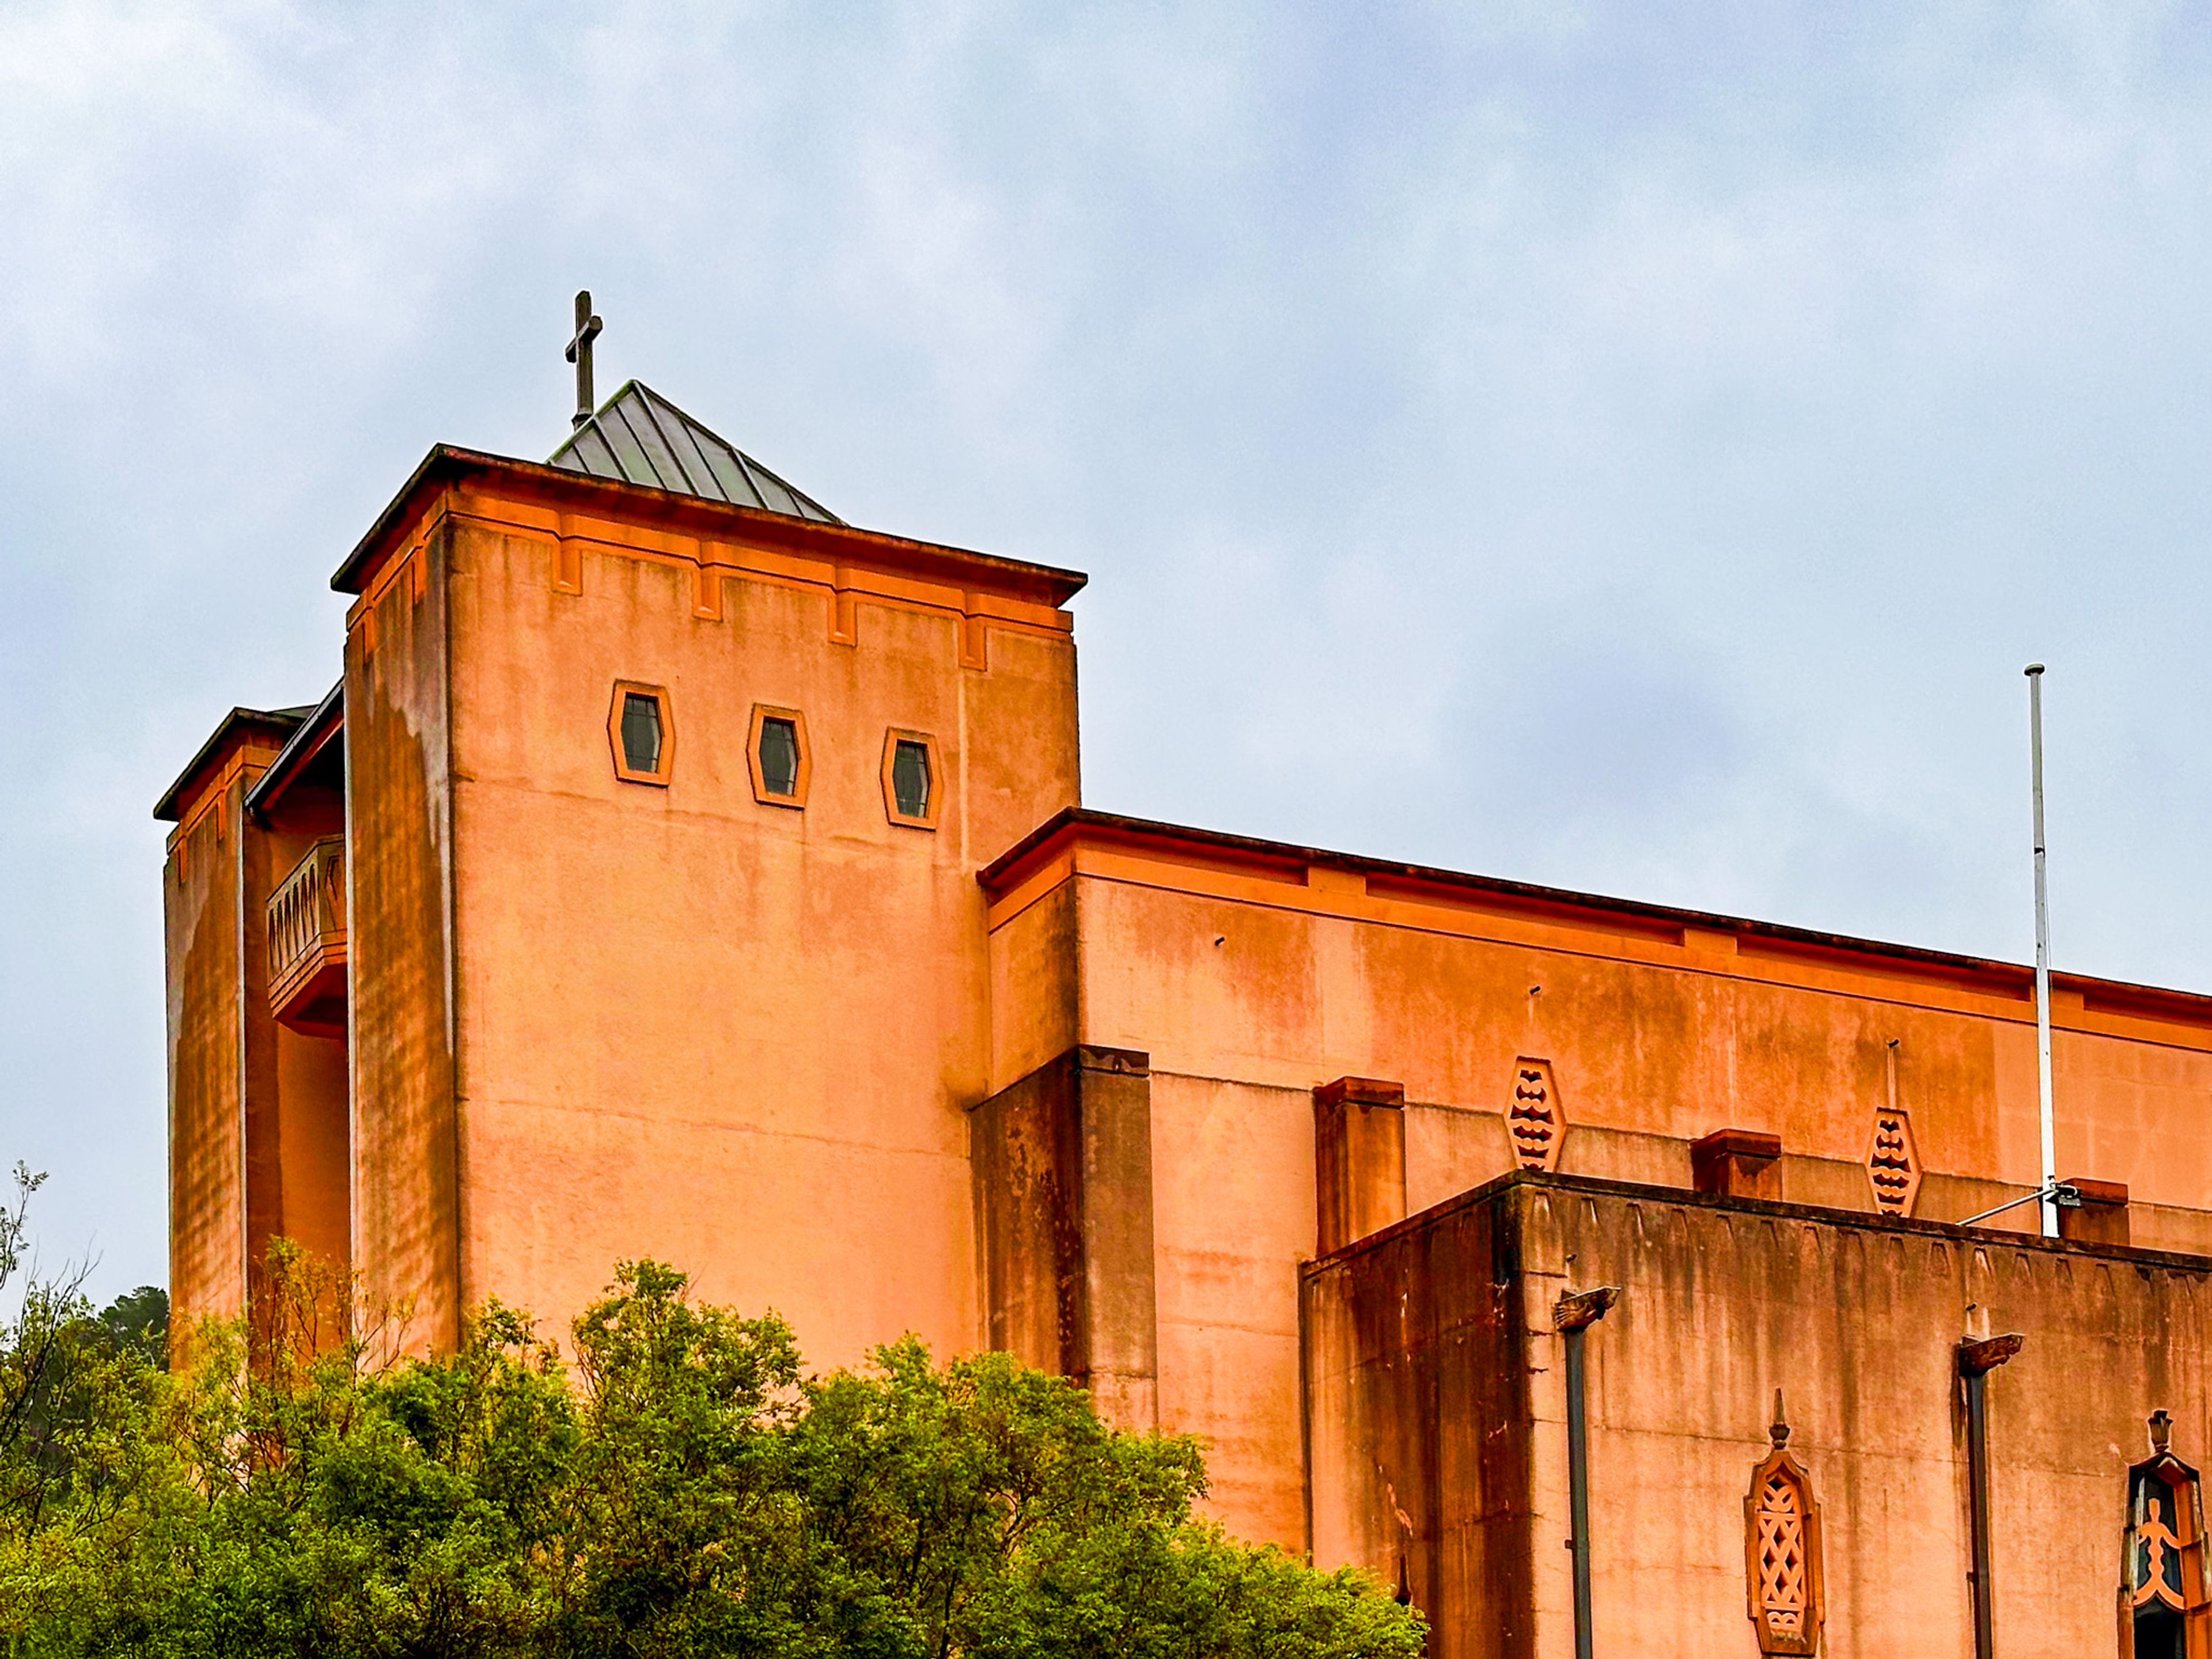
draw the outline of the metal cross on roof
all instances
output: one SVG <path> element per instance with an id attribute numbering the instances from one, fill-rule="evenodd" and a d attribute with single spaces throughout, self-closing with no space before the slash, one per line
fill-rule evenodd
<path id="1" fill-rule="evenodd" d="M 590 291 L 580 290 L 574 301 L 575 331 L 565 351 L 565 359 L 577 366 L 577 405 L 571 428 L 580 428 L 591 419 L 593 411 L 592 344 L 603 328 L 602 319 L 592 313 Z"/>

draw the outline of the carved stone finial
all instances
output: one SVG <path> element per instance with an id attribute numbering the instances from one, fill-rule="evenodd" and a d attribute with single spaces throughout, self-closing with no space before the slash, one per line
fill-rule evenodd
<path id="1" fill-rule="evenodd" d="M 1619 1300 L 1621 1291 L 1618 1285 L 1601 1285 L 1589 1290 L 1561 1295 L 1557 1300 L 1554 1310 L 1554 1328 L 1561 1332 L 1582 1329 L 1596 1322 Z"/>
<path id="2" fill-rule="evenodd" d="M 2016 1332 L 1978 1341 L 1970 1340 L 1960 1343 L 1956 1351 L 1959 1366 L 1962 1374 L 1971 1376 L 1983 1375 L 2004 1364 L 2019 1353 L 2024 1345 L 2024 1335 Z"/>
<path id="3" fill-rule="evenodd" d="M 1773 1420 L 1770 1426 L 1770 1437 L 1774 1448 L 1778 1450 L 1785 1447 L 1791 1433 L 1790 1426 L 1787 1420 L 1782 1389 L 1778 1386 L 1775 1395 Z"/>
<path id="4" fill-rule="evenodd" d="M 2148 1419 L 2151 1446 L 2155 1455 L 2165 1455 L 2169 1454 L 2172 1415 L 2162 1407 L 2154 1411 Z"/>

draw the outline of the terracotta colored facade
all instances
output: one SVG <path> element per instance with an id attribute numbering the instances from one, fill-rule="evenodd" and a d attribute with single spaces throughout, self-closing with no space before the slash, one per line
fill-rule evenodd
<path id="1" fill-rule="evenodd" d="M 338 572 L 350 608 L 339 686 L 316 708 L 231 714 L 166 798 L 173 1294 L 180 1316 L 235 1311 L 271 1238 L 353 1267 L 369 1297 L 411 1308 L 409 1340 L 437 1349 L 495 1293 L 558 1328 L 630 1256 L 683 1264 L 710 1298 L 783 1311 L 817 1364 L 848 1363 L 909 1328 L 945 1352 L 999 1346 L 1080 1379 L 1114 1419 L 1206 1437 L 1218 1511 L 1236 1531 L 1374 1569 L 1432 1613 L 1438 1655 L 1571 1651 L 1559 1295 L 1614 1284 L 1620 1302 L 1588 1330 L 1593 1622 L 1601 1652 L 1974 1653 L 1966 1565 L 1980 1535 L 2006 1654 L 2124 1653 L 2136 1627 L 2130 1492 L 2196 1501 L 2178 1470 L 2212 1444 L 2202 1302 L 2212 1238 L 2212 999 L 2060 976 L 2054 998 L 2059 1161 L 2087 1200 L 2045 1242 L 2027 1205 L 1969 1231 L 1955 1224 L 2038 1186 L 2034 1008 L 2025 969 L 1112 817 L 1081 808 L 1070 574 L 565 468 L 435 450 Z M 1987 1526 L 1973 1527 L 1958 1346 L 1989 1319 L 2027 1342 L 1978 1384 L 1994 1468 Z M 2175 1620 L 2205 1646 L 2203 1545 L 2189 1541 Z M 2146 1419 L 2170 1411 L 2167 1475 L 2148 1475 Z"/>

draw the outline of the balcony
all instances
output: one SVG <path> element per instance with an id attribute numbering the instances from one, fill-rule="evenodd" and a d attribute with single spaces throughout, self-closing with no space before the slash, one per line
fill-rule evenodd
<path id="1" fill-rule="evenodd" d="M 279 885 L 266 906 L 271 1013 L 281 1024 L 307 1035 L 343 1039 L 346 1030 L 347 931 L 345 841 L 342 835 L 319 839 Z"/>

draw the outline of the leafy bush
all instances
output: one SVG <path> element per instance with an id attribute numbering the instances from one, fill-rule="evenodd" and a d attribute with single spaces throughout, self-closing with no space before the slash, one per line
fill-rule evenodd
<path id="1" fill-rule="evenodd" d="M 880 1350 L 866 1370 L 810 1378 L 784 1323 L 692 1304 L 684 1274 L 650 1261 L 629 1264 L 574 1327 L 571 1370 L 520 1314 L 494 1304 L 474 1320 L 460 1352 L 439 1360 L 379 1358 L 392 1333 L 357 1328 L 348 1288 L 279 1249 L 246 1326 L 200 1328 L 179 1376 L 159 1367 L 152 1304 L 127 1299 L 99 1316 L 66 1285 L 27 1294 L 0 1356 L 0 1651 L 13 1656 L 556 1656 L 562 1659 L 849 1656 L 860 1658 L 1411 1659 L 1423 1649 L 1421 1620 L 1359 1574 L 1320 1574 L 1276 1549 L 1244 1547 L 1193 1515 L 1206 1484 L 1194 1442 L 1111 1431 L 1073 1387 L 997 1354 L 937 1364 L 913 1338 Z M 0 1231 L 0 1282 L 15 1266 L 21 1202 L 13 1235 Z"/>

